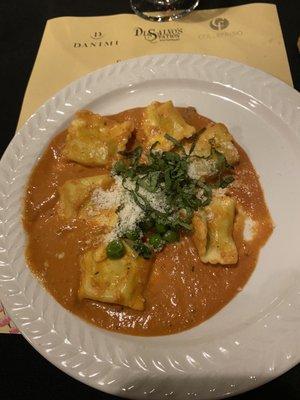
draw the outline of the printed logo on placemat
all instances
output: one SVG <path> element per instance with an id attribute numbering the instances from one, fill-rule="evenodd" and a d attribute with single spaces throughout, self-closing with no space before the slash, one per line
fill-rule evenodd
<path id="1" fill-rule="evenodd" d="M 229 23 L 228 19 L 224 18 L 216 18 L 211 20 L 209 26 L 214 30 L 221 30 L 226 29 L 229 25 Z"/>
<path id="2" fill-rule="evenodd" d="M 208 31 L 204 33 L 199 34 L 198 39 L 203 40 L 225 39 L 229 39 L 233 37 L 243 36 L 244 32 L 241 30 L 232 30 L 232 26 L 230 22 L 228 19 L 219 17 L 217 18 L 211 19 L 209 23 L 208 24 L 212 31 Z M 231 25 L 231 29 L 227 29 L 230 25 Z"/>
<path id="3" fill-rule="evenodd" d="M 79 41 L 73 42 L 73 47 L 76 48 L 83 48 L 102 47 L 111 47 L 120 45 L 118 40 L 111 40 L 111 38 L 107 37 L 100 31 L 94 31 L 96 32 L 91 32 L 88 38 L 84 39 L 83 41 Z"/>
<path id="4" fill-rule="evenodd" d="M 136 27 L 134 30 L 134 36 L 143 38 L 147 41 L 153 43 L 165 41 L 176 41 L 180 40 L 181 35 L 183 32 L 182 28 L 162 29 L 152 28 L 144 30 L 144 29 L 140 27 Z"/>
<path id="5" fill-rule="evenodd" d="M 90 35 L 90 36 L 92 39 L 97 40 L 101 39 L 103 36 L 102 32 L 98 31 L 95 32 Z"/>

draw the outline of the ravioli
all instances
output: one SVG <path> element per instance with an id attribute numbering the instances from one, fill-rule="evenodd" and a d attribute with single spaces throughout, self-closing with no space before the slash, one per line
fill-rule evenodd
<path id="1" fill-rule="evenodd" d="M 106 255 L 105 247 L 101 246 L 95 250 L 91 250 L 84 254 L 80 259 L 81 275 L 80 285 L 78 294 L 80 299 L 89 299 L 109 303 L 117 304 L 129 307 L 136 310 L 143 310 L 145 305 L 145 299 L 143 296 L 143 291 L 147 282 L 152 262 L 139 257 L 129 246 L 125 245 L 126 251 L 125 255 L 120 260 L 108 259 Z"/>
<path id="2" fill-rule="evenodd" d="M 78 218 L 88 220 L 100 226 L 112 229 L 117 222 L 117 215 L 114 208 L 106 209 L 99 209 L 93 208 L 92 202 L 90 197 L 93 190 L 100 186 L 103 190 L 110 189 L 114 182 L 114 179 L 108 175 L 99 175 L 85 178 L 73 179 L 66 181 L 59 189 L 58 213 L 61 218 L 70 219 Z"/>
<path id="3" fill-rule="evenodd" d="M 83 165 L 92 167 L 99 166 L 110 166 L 112 162 L 116 161 L 119 157 L 118 152 L 125 150 L 127 143 L 131 136 L 134 129 L 134 125 L 132 121 L 126 121 L 119 123 L 108 117 L 102 117 L 101 115 L 95 114 L 89 111 L 81 111 L 76 114 L 75 118 L 71 123 L 69 127 L 63 154 L 66 159 Z"/>
<path id="4" fill-rule="evenodd" d="M 207 246 L 205 254 L 200 256 L 202 262 L 206 263 L 227 265 L 228 264 L 236 264 L 238 260 L 238 252 L 233 237 L 233 228 L 235 215 L 236 201 L 234 198 L 224 195 L 220 196 L 214 196 L 210 204 L 205 209 L 207 220 Z"/>
<path id="5" fill-rule="evenodd" d="M 192 236 L 194 243 L 198 251 L 198 253 L 200 257 L 204 256 L 206 252 L 207 240 L 207 220 L 206 215 L 204 211 L 197 211 L 193 216 L 192 220 L 192 224 L 194 229 L 194 232 Z"/>
<path id="6" fill-rule="evenodd" d="M 215 154 L 213 154 L 208 158 L 201 157 L 201 158 L 196 157 L 192 157 L 192 161 L 189 165 L 189 176 L 194 179 L 201 179 L 201 180 L 209 178 L 213 178 L 217 176 L 219 171 L 218 164 L 219 162 Z"/>
<path id="7" fill-rule="evenodd" d="M 196 143 L 193 154 L 199 157 L 207 158 L 211 156 L 213 148 L 219 152 L 219 153 L 223 154 L 228 164 L 232 165 L 236 164 L 239 160 L 239 155 L 238 151 L 234 145 L 232 136 L 224 124 L 218 123 L 208 127 L 199 137 Z"/>
<path id="8" fill-rule="evenodd" d="M 197 131 L 194 127 L 186 123 L 186 122 L 177 109 L 173 105 L 172 101 L 168 101 L 164 103 L 153 102 L 147 107 L 145 108 L 142 123 L 142 131 L 138 132 L 138 137 L 140 140 L 141 144 L 145 150 L 149 149 L 155 142 L 159 142 L 155 148 L 166 152 L 170 150 L 175 146 L 172 142 L 165 138 L 165 134 L 168 134 L 178 141 L 180 141 L 185 138 L 189 138 Z"/>
<path id="9" fill-rule="evenodd" d="M 116 208 L 100 209 L 95 208 L 91 205 L 92 201 L 88 201 L 88 203 L 81 208 L 78 214 L 78 219 L 83 219 L 90 222 L 99 227 L 103 228 L 107 232 L 111 231 L 117 224 L 118 216 L 116 212 Z"/>

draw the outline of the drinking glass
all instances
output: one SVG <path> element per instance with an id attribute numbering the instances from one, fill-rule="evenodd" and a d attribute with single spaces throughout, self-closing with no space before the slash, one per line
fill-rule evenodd
<path id="1" fill-rule="evenodd" d="M 169 21 L 180 18 L 186 15 L 192 11 L 198 6 L 199 0 L 131 0 L 131 6 L 134 12 L 139 16 L 145 19 L 158 22 Z"/>

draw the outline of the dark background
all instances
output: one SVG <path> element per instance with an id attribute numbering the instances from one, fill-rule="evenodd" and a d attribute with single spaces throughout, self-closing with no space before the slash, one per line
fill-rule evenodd
<path id="1" fill-rule="evenodd" d="M 5 149 L 15 132 L 23 97 L 43 33 L 46 21 L 51 18 L 68 15 L 77 16 L 86 16 L 105 15 L 131 12 L 128 0 L 0 0 L 0 49 L 1 53 L 0 72 L 2 91 L 0 95 L 1 125 L 1 154 Z M 0 396 L 1 400 L 53 399 L 73 397 L 77 400 L 88 399 L 116 400 L 118 398 L 97 391 L 78 382 L 63 373 L 40 356 L 25 340 L 21 335 L 11 335 L 1 334 L 0 339 Z M 300 57 L 296 46 L 298 35 L 300 35 L 300 0 L 295 0 L 263 1 L 277 6 L 295 88 L 300 91 Z M 279 398 L 287 400 L 300 399 L 300 364 L 288 372 L 275 380 L 259 388 L 234 398 L 238 400 L 259 400 Z M 239 0 L 200 0 L 200 8 L 204 9 L 225 7 L 255 2 Z"/>

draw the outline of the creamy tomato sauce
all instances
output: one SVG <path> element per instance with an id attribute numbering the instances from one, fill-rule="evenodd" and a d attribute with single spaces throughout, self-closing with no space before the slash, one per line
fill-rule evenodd
<path id="1" fill-rule="evenodd" d="M 79 300 L 77 296 L 80 278 L 79 256 L 90 247 L 96 234 L 86 222 L 82 221 L 67 223 L 58 217 L 56 210 L 58 198 L 58 187 L 69 179 L 91 176 L 106 172 L 104 169 L 85 167 L 75 163 L 64 161 L 60 155 L 65 142 L 66 132 L 62 132 L 53 139 L 32 172 L 26 193 L 23 219 L 28 238 L 27 251 L 26 255 L 30 268 L 56 300 L 67 309 L 99 327 L 118 332 L 136 335 L 162 335 L 176 333 L 197 325 L 214 314 L 230 301 L 243 287 L 249 278 L 255 267 L 260 249 L 272 233 L 272 223 L 257 175 L 248 157 L 241 147 L 237 145 L 240 156 L 240 163 L 235 169 L 237 179 L 230 191 L 237 201 L 255 221 L 259 221 L 254 239 L 248 242 L 243 239 L 244 220 L 242 216 L 238 214 L 234 228 L 234 238 L 238 249 L 239 257 L 238 264 L 231 266 L 212 265 L 201 263 L 190 236 L 182 236 L 179 243 L 166 246 L 154 262 L 150 278 L 144 293 L 146 304 L 144 311 L 136 311 L 122 306 L 107 304 L 90 300 Z M 191 108 L 180 109 L 180 111 L 188 123 L 200 129 L 212 121 L 199 115 Z M 137 127 L 140 122 L 142 109 L 132 109 L 113 116 L 115 120 L 133 119 Z"/>

